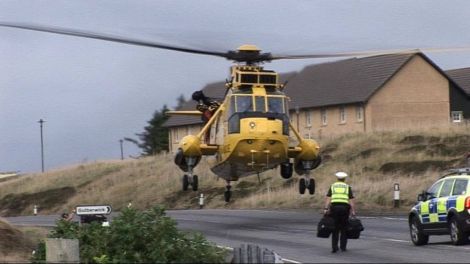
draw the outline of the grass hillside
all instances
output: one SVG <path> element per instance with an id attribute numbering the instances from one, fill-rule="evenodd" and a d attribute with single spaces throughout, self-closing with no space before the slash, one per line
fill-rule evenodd
<path id="1" fill-rule="evenodd" d="M 2 263 L 7 262 L 20 263 L 24 263 L 30 259 L 31 253 L 34 248 L 34 243 L 32 239 L 28 238 L 31 234 L 28 230 L 24 230 L 23 232 L 12 226 L 7 222 L 0 219 L 0 256 Z"/>
<path id="2" fill-rule="evenodd" d="M 131 203 L 134 208 L 149 208 L 156 204 L 162 204 L 169 208 L 197 208 L 199 194 L 204 193 L 206 208 L 322 208 L 325 194 L 329 186 L 335 179 L 333 175 L 336 171 L 347 171 L 350 175 L 348 181 L 352 186 L 355 193 L 359 211 L 389 211 L 392 205 L 394 183 L 400 183 L 402 206 L 403 211 L 415 202 L 417 194 L 438 178 L 446 169 L 464 165 L 464 154 L 470 151 L 470 132 L 464 129 L 456 129 L 449 131 L 402 132 L 346 135 L 341 137 L 320 141 L 325 162 L 313 172 L 317 184 L 316 195 L 299 195 L 297 184 L 299 177 L 295 175 L 289 180 L 281 179 L 278 169 L 261 174 L 259 181 L 256 175 L 234 182 L 232 200 L 229 204 L 225 204 L 223 197 L 225 183 L 210 172 L 206 159 L 194 170 L 199 177 L 199 192 L 181 191 L 181 172 L 173 163 L 173 156 L 168 154 L 134 160 L 97 162 L 59 169 L 40 174 L 32 174 L 0 183 L 0 216 L 32 214 L 34 204 L 38 205 L 40 214 L 60 213 L 64 211 L 69 211 L 77 205 L 96 204 L 111 204 L 114 210 L 119 210 Z"/>

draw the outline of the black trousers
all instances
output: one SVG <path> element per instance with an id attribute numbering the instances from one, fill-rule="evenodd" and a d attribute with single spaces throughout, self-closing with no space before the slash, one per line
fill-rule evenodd
<path id="1" fill-rule="evenodd" d="M 340 238 L 340 248 L 345 251 L 347 244 L 347 237 L 346 232 L 348 224 L 349 215 L 350 209 L 350 205 L 343 203 L 332 203 L 330 209 L 330 215 L 335 221 L 335 228 L 332 234 L 332 248 L 334 251 L 338 250 L 338 238 Z"/>

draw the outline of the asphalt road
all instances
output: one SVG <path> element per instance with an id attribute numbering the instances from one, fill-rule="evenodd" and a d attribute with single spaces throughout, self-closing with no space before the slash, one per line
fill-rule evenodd
<path id="1" fill-rule="evenodd" d="M 365 228 L 359 240 L 348 240 L 348 252 L 331 253 L 331 239 L 316 238 L 316 226 L 321 216 L 314 212 L 283 211 L 243 210 L 182 210 L 180 211 L 167 211 L 169 215 L 177 221 L 180 228 L 184 230 L 194 230 L 202 232 L 208 239 L 220 245 L 231 247 L 236 247 L 243 243 L 254 243 L 277 252 L 281 257 L 299 262 L 316 263 L 454 263 L 469 263 L 470 257 L 470 245 L 458 246 L 451 245 L 449 236 L 431 236 L 429 245 L 418 247 L 411 244 L 409 237 L 408 224 L 405 216 L 383 217 L 385 216 L 373 217 L 359 216 Z M 10 223 L 18 225 L 32 225 L 53 226 L 58 216 L 33 216 L 29 217 L 15 217 L 7 218 Z"/>

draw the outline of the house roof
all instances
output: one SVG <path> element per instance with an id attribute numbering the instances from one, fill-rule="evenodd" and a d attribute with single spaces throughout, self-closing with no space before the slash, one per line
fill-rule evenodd
<path id="1" fill-rule="evenodd" d="M 286 92 L 291 98 L 290 109 L 301 108 L 319 107 L 333 105 L 365 102 L 379 89 L 414 56 L 418 54 L 424 56 L 420 53 L 413 54 L 392 54 L 361 58 L 354 58 L 338 61 L 308 66 L 301 71 L 296 78 L 292 80 L 286 88 Z"/>
<path id="2" fill-rule="evenodd" d="M 470 67 L 468 68 L 463 68 L 459 69 L 447 70 L 446 73 L 453 81 L 465 91 L 468 96 L 470 96 Z"/>
<path id="3" fill-rule="evenodd" d="M 197 116 L 181 115 L 174 115 L 169 118 L 163 125 L 165 127 L 172 127 L 186 125 L 190 125 L 201 124 L 202 122 L 201 118 Z M 206 85 L 202 90 L 205 95 L 218 101 L 222 102 L 225 96 L 226 90 L 225 86 L 225 82 L 221 81 L 222 82 L 216 82 Z M 196 110 L 196 102 L 190 99 L 182 105 L 183 106 L 177 110 Z M 284 82 L 296 76 L 296 72 L 290 72 L 286 73 L 281 73 L 279 79 L 280 77 L 280 82 Z"/>

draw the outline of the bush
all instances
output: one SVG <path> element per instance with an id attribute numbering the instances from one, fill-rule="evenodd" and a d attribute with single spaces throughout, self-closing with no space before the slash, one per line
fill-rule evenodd
<path id="1" fill-rule="evenodd" d="M 128 208 L 124 209 L 118 217 L 114 218 L 109 227 L 104 227 L 98 223 L 84 224 L 80 226 L 76 223 L 59 220 L 55 228 L 48 237 L 59 238 L 80 239 L 80 254 L 81 262 L 88 263 L 154 263 L 161 262 L 168 263 L 172 262 L 181 263 L 193 262 L 220 263 L 224 261 L 225 251 L 208 242 L 200 233 L 186 233 L 179 231 L 176 227 L 176 222 L 165 214 L 164 209 L 160 207 L 156 207 L 150 210 L 143 212 Z M 45 260 L 44 245 L 40 246 L 35 260 Z"/>

